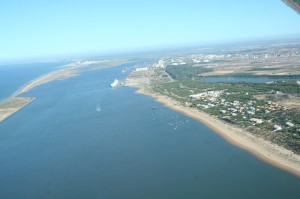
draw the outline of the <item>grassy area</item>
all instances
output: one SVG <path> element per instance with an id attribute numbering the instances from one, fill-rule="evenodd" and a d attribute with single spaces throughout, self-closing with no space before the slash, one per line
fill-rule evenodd
<path id="1" fill-rule="evenodd" d="M 282 68 L 253 68 L 248 70 L 249 71 L 265 71 L 278 70 Z"/>
<path id="2" fill-rule="evenodd" d="M 166 72 L 174 79 L 180 80 L 184 79 L 197 78 L 199 74 L 212 71 L 212 69 L 207 68 L 198 66 L 194 66 L 186 64 L 184 65 L 179 65 L 173 66 L 175 65 L 170 65 L 166 67 Z"/>
<path id="3" fill-rule="evenodd" d="M 248 93 L 254 95 L 269 93 L 271 94 L 276 92 L 289 93 L 300 93 L 300 88 L 299 84 L 295 81 L 281 81 L 270 83 L 260 83 L 244 82 L 232 83 L 228 82 L 214 83 L 204 82 L 189 80 L 180 80 L 178 81 L 171 82 L 161 85 L 156 85 L 159 87 L 170 90 L 181 96 L 185 96 L 187 94 L 193 94 L 193 92 L 200 92 L 218 90 L 227 90 L 227 92 L 233 92 Z"/>

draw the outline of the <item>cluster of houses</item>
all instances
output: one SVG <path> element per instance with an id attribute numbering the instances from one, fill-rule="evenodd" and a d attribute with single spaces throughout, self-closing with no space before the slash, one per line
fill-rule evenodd
<path id="1" fill-rule="evenodd" d="M 257 106 L 257 108 L 265 110 L 266 115 L 267 114 L 271 112 L 279 109 L 281 107 L 276 103 L 271 101 L 267 101 L 267 104 L 261 106 Z"/>
<path id="2" fill-rule="evenodd" d="M 153 65 L 155 67 L 159 67 L 163 68 L 169 65 L 178 66 L 182 65 L 186 65 L 187 64 L 186 60 L 190 60 L 186 57 L 172 57 L 166 58 L 167 57 L 163 58 Z"/>
<path id="3" fill-rule="evenodd" d="M 147 71 L 148 69 L 148 67 L 139 67 L 141 68 L 137 68 L 134 70 L 138 72 L 141 71 Z"/>
<path id="4" fill-rule="evenodd" d="M 249 100 L 243 103 L 237 100 L 232 101 L 234 102 L 229 102 L 219 97 L 223 94 L 225 94 L 224 90 L 219 90 L 215 91 L 211 91 L 190 95 L 188 96 L 194 100 L 201 100 L 202 102 L 195 105 L 199 108 L 208 109 L 216 106 L 220 107 L 218 112 L 228 118 L 233 117 L 240 115 L 245 120 L 253 124 L 253 125 L 260 124 L 266 122 L 262 119 L 254 116 L 258 111 L 262 111 L 266 114 L 268 114 L 272 111 L 278 110 L 283 107 L 281 107 L 276 103 L 269 101 L 265 105 L 259 106 L 255 100 Z M 274 131 L 280 131 L 285 127 L 275 124 L 274 123 L 273 127 Z M 295 126 L 290 122 L 286 122 L 286 128 Z M 231 93 L 225 93 L 228 95 Z"/>
<path id="5" fill-rule="evenodd" d="M 230 59 L 231 57 L 231 55 L 227 55 L 219 54 L 221 55 L 214 54 L 202 55 L 204 54 L 200 54 L 196 55 L 192 55 L 191 58 L 192 62 L 197 64 L 198 63 L 208 63 L 215 60 L 221 60 Z"/>
<path id="6" fill-rule="evenodd" d="M 211 91 L 195 94 L 188 96 L 191 98 L 198 100 L 205 99 L 209 99 L 207 100 L 213 101 L 217 100 L 220 95 L 223 94 L 224 94 L 224 90 L 220 90 L 218 91 Z"/>
<path id="7" fill-rule="evenodd" d="M 148 71 L 149 69 L 158 68 L 165 68 L 167 64 L 167 63 L 163 58 L 153 64 L 152 65 L 148 65 L 148 67 L 136 67 L 135 70 L 137 72 L 144 71 Z"/>
<path id="8" fill-rule="evenodd" d="M 190 58 L 193 62 L 194 63 L 207 63 L 212 62 L 216 60 L 222 60 L 226 61 L 233 60 L 246 60 L 263 59 L 267 59 L 276 57 L 281 56 L 288 56 L 294 54 L 292 53 L 285 53 L 283 54 L 279 52 L 267 53 L 258 53 L 258 51 L 253 50 L 253 52 L 251 53 L 243 53 L 236 51 L 238 52 L 233 52 L 230 54 L 194 54 L 190 56 Z"/>
<path id="9" fill-rule="evenodd" d="M 165 68 L 166 66 L 166 64 L 164 60 L 162 59 L 159 60 L 159 61 L 153 64 L 153 67 L 156 68 Z"/>

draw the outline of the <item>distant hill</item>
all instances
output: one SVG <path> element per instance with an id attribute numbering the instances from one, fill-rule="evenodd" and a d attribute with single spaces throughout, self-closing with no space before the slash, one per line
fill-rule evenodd
<path id="1" fill-rule="evenodd" d="M 300 14 L 300 0 L 282 0 L 283 2 L 293 9 L 299 14 Z"/>

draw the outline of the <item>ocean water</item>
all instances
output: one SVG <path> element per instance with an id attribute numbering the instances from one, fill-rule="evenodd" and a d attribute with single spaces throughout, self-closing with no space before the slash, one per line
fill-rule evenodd
<path id="1" fill-rule="evenodd" d="M 38 97 L 35 101 L 4 122 L 0 124 L 0 198 L 31 198 L 54 198 L 75 199 L 84 198 L 121 199 L 163 199 L 236 198 L 252 199 L 257 198 L 278 198 L 300 199 L 300 179 L 290 174 L 273 167 L 254 157 L 248 153 L 228 143 L 204 125 L 179 113 L 164 107 L 151 98 L 135 93 L 135 89 L 123 87 L 114 89 L 110 88 L 110 84 L 115 78 L 122 79 L 128 74 L 121 74 L 121 70 L 127 65 L 121 67 L 106 69 L 84 73 L 80 76 L 45 84 L 30 91 L 24 95 Z M 97 111 L 95 107 L 101 107 L 101 111 Z"/>
<path id="2" fill-rule="evenodd" d="M 40 76 L 57 69 L 57 67 L 65 65 L 66 64 L 70 62 L 50 62 L 48 63 L 37 63 L 23 64 L 5 65 L 1 65 L 0 68 L 0 101 L 4 100 L 10 96 L 15 93 L 15 91 L 25 84 Z"/>

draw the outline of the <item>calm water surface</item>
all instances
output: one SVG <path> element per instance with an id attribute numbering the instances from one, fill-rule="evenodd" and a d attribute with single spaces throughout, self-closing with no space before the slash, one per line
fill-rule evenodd
<path id="1" fill-rule="evenodd" d="M 0 65 L 0 101 L 1 101 L 10 96 L 18 89 L 25 84 L 40 76 L 57 69 L 57 67 L 62 66 L 70 62 L 50 62 L 48 63 L 36 63 L 24 64 L 4 65 Z"/>
<path id="2" fill-rule="evenodd" d="M 300 198 L 300 179 L 266 164 L 244 151 L 229 144 L 202 124 L 181 114 L 166 108 L 149 97 L 135 94 L 135 89 L 125 88 L 110 89 L 110 83 L 116 78 L 124 78 L 127 74 L 121 74 L 121 68 L 113 68 L 85 73 L 80 76 L 43 85 L 28 92 L 25 96 L 37 96 L 36 100 L 0 125 L 0 198 L 68 198 L 72 199 L 87 198 L 116 199 L 162 199 L 237 198 L 251 199 L 256 198 Z M 97 106 L 101 106 L 101 111 L 96 111 Z"/>

